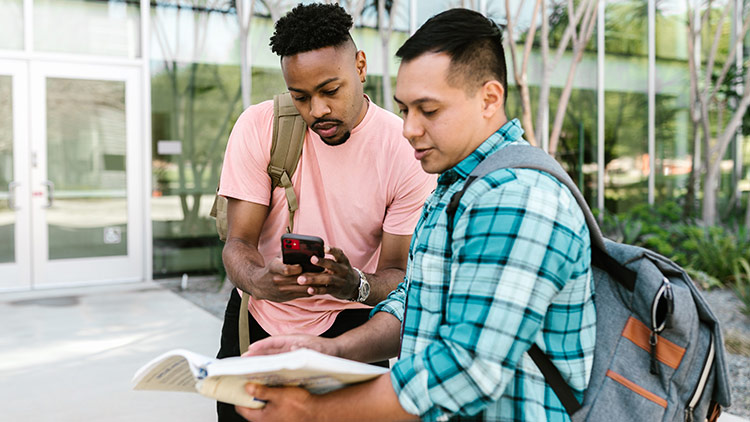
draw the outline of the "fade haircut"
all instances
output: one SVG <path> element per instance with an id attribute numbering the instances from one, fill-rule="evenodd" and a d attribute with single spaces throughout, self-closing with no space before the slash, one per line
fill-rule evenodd
<path id="1" fill-rule="evenodd" d="M 502 84 L 504 91 L 504 101 L 507 101 L 507 72 L 503 44 L 502 30 L 496 23 L 477 12 L 466 9 L 457 8 L 448 10 L 432 17 L 419 28 L 395 53 L 404 62 L 408 62 L 426 53 L 445 53 L 450 57 L 451 63 L 446 82 L 455 87 L 462 85 L 466 92 L 472 96 L 485 83 L 491 80 L 497 80 Z"/>
<path id="2" fill-rule="evenodd" d="M 353 24 L 352 18 L 341 6 L 334 4 L 326 4 L 315 3 L 306 5 L 300 4 L 276 22 L 274 33 L 270 40 L 270 46 L 272 51 L 281 57 L 291 56 L 296 54 L 328 47 L 339 47 L 348 42 L 354 44 L 349 31 Z"/>

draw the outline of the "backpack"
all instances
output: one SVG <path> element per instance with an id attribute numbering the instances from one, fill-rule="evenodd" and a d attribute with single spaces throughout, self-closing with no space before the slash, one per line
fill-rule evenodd
<path id="1" fill-rule="evenodd" d="M 280 186 L 284 188 L 289 214 L 289 221 L 287 232 L 291 233 L 293 229 L 293 221 L 295 212 L 298 208 L 298 201 L 291 182 L 291 178 L 295 171 L 300 158 L 307 126 L 293 103 L 290 92 L 274 95 L 274 109 L 273 132 L 271 151 L 271 156 L 267 171 L 271 179 L 271 191 Z M 221 240 L 226 241 L 228 224 L 227 219 L 227 198 L 218 195 L 218 189 L 209 215 L 216 219 L 216 229 Z M 244 352 L 249 346 L 248 316 L 246 312 L 239 312 L 239 335 L 240 353 Z M 249 298 L 249 294 L 243 292 L 240 310 L 247 310 Z"/>
<path id="2" fill-rule="evenodd" d="M 647 249 L 604 239 L 592 213 L 574 182 L 553 157 L 538 148 L 527 145 L 510 145 L 484 159 L 469 176 L 462 190 L 454 194 L 445 210 L 448 214 L 448 232 L 451 236 L 455 215 L 464 192 L 474 181 L 496 170 L 507 168 L 535 169 L 549 174 L 566 186 L 575 197 L 584 214 L 590 231 L 596 312 L 596 339 L 592 372 L 582 404 L 578 402 L 572 390 L 552 362 L 536 344 L 532 345 L 529 354 L 574 421 L 716 421 L 723 407 L 730 406 L 730 394 L 723 341 L 718 321 L 686 272 L 672 261 Z"/>

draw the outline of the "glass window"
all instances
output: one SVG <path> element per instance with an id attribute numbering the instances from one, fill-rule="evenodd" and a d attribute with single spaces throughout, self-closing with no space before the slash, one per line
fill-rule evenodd
<path id="1" fill-rule="evenodd" d="M 616 214 L 625 211 L 633 206 L 647 202 L 648 192 L 649 159 L 648 152 L 648 49 L 647 1 L 639 0 L 608 1 L 605 11 L 605 111 L 605 209 Z"/>
<path id="2" fill-rule="evenodd" d="M 656 55 L 655 148 L 656 159 L 655 166 L 655 198 L 658 204 L 684 197 L 692 165 L 692 130 L 690 118 L 690 82 L 687 47 L 687 32 L 684 27 L 687 19 L 684 3 L 677 0 L 657 2 L 656 9 L 656 26 L 655 31 Z"/>
<path id="3" fill-rule="evenodd" d="M 152 6 L 152 50 L 151 65 L 153 161 L 152 165 L 153 189 L 151 202 L 154 245 L 154 276 L 187 273 L 205 272 L 216 273 L 221 270 L 220 245 L 213 219 L 208 216 L 218 182 L 226 143 L 233 125 L 243 108 L 241 97 L 237 17 L 230 1 L 204 6 L 178 7 L 181 3 L 160 2 Z M 256 83 L 253 92 L 253 101 L 261 93 L 283 91 L 284 85 L 279 86 L 273 74 L 254 69 Z M 265 28 L 256 26 L 251 31 Z"/>
<path id="4" fill-rule="evenodd" d="M 3 28 L 3 34 L 0 38 L 0 49 L 20 50 L 24 48 L 24 27 L 23 0 L 0 0 L 0 28 Z"/>
<path id="5" fill-rule="evenodd" d="M 34 0 L 34 49 L 43 52 L 68 53 L 136 58 L 140 57 L 140 11 L 139 0 L 129 0 L 89 1 L 82 0 Z"/>
<path id="6" fill-rule="evenodd" d="M 445 0 L 423 1 L 417 0 L 416 14 L 417 16 L 416 23 L 418 28 L 431 17 L 448 9 L 460 7 L 480 11 L 480 0 Z"/>
<path id="7" fill-rule="evenodd" d="M 121 81 L 107 81 L 55 78 L 48 78 L 46 83 L 47 93 L 47 178 L 54 184 L 49 186 L 51 206 L 47 211 L 49 239 L 49 259 L 57 259 L 127 255 L 127 181 L 125 165 L 126 141 L 125 83 Z"/>
<path id="8" fill-rule="evenodd" d="M 0 176 L 0 239 L 4 239 L 0 244 L 0 263 L 15 262 L 15 212 L 12 210 L 13 206 L 11 196 L 14 177 L 13 152 L 13 143 L 12 76 L 0 76 L 0 129 Z"/>

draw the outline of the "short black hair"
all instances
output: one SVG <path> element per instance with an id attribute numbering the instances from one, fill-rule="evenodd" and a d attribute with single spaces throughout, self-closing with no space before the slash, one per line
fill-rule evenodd
<path id="1" fill-rule="evenodd" d="M 448 77 L 448 82 L 453 85 L 463 82 L 467 91 L 473 93 L 487 81 L 495 79 L 501 83 L 504 89 L 504 100 L 507 101 L 507 72 L 504 52 L 502 30 L 496 23 L 477 12 L 468 9 L 454 8 L 434 16 L 424 23 L 395 53 L 404 62 L 408 62 L 426 53 L 445 53 L 451 58 L 451 67 Z M 463 80 L 456 80 L 459 76 Z"/>
<path id="2" fill-rule="evenodd" d="M 287 14 L 276 22 L 274 33 L 270 40 L 270 46 L 272 51 L 281 57 L 291 56 L 300 53 L 332 46 L 337 47 L 349 41 L 353 42 L 349 31 L 353 24 L 352 18 L 341 6 L 334 4 L 326 4 L 314 3 L 305 5 L 299 4 Z"/>

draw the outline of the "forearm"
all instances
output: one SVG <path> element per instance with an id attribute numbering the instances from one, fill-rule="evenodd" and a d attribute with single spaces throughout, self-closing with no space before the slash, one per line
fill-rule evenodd
<path id="1" fill-rule="evenodd" d="M 403 281 L 405 273 L 404 269 L 396 268 L 387 268 L 378 270 L 373 274 L 365 274 L 370 284 L 371 291 L 369 296 L 365 303 L 369 305 L 374 306 L 386 299 L 389 294 Z"/>
<path id="2" fill-rule="evenodd" d="M 374 362 L 386 360 L 396 356 L 399 351 L 401 323 L 397 318 L 386 312 L 378 312 L 366 323 L 335 338 L 337 355 L 349 359 L 364 362 Z"/>
<path id="3" fill-rule="evenodd" d="M 241 240 L 236 238 L 228 239 L 222 252 L 222 257 L 228 278 L 235 286 L 248 293 L 257 297 L 257 290 L 253 280 L 258 279 L 262 276 L 265 271 L 265 263 L 263 258 L 256 247 Z"/>
<path id="4" fill-rule="evenodd" d="M 371 421 L 419 421 L 418 416 L 407 413 L 400 404 L 391 382 L 390 374 L 386 373 L 372 381 L 335 391 L 331 393 L 319 396 L 314 396 L 313 405 L 315 409 L 313 414 L 320 415 L 320 421 L 340 421 L 344 420 Z"/>

